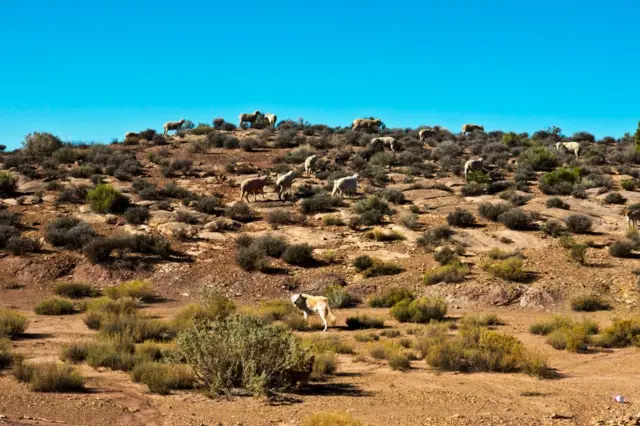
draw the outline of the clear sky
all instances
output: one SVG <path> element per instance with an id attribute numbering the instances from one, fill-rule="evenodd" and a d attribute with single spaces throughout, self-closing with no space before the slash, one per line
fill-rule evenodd
<path id="1" fill-rule="evenodd" d="M 640 118 L 639 0 L 503 0 L 393 1 L 327 0 L 319 2 L 291 1 L 154 1 L 0 0 L 0 142 L 14 149 L 29 131 L 49 131 L 67 140 L 108 142 L 111 138 L 150 127 L 160 129 L 163 122 L 183 118 L 206 123 L 219 116 L 236 123 L 238 113 L 257 109 L 278 114 L 279 119 L 303 117 L 315 124 L 346 125 L 359 116 L 379 116 L 390 128 L 439 124 L 457 132 L 464 122 L 484 124 L 486 129 L 533 131 L 555 124 L 568 133 L 584 129 L 600 137 L 634 131 Z"/>

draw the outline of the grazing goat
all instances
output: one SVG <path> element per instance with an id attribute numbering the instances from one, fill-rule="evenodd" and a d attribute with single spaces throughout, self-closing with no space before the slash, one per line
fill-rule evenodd
<path id="1" fill-rule="evenodd" d="M 579 143 L 577 142 L 557 142 L 556 144 L 556 148 L 558 151 L 562 151 L 566 150 L 567 151 L 572 152 L 575 154 L 576 158 L 578 158 L 580 149 L 581 148 Z"/>
<path id="2" fill-rule="evenodd" d="M 371 141 L 371 145 L 381 143 L 384 149 L 384 145 L 389 147 L 391 151 L 395 153 L 398 148 L 398 144 L 395 138 L 387 136 L 388 137 L 381 137 L 373 138 Z"/>
<path id="3" fill-rule="evenodd" d="M 276 114 L 272 114 L 266 113 L 268 114 L 264 114 L 265 119 L 266 119 L 270 126 L 275 127 L 277 120 L 277 116 Z"/>
<path id="4" fill-rule="evenodd" d="M 317 313 L 323 321 L 324 326 L 324 330 L 326 333 L 328 326 L 327 319 L 333 323 L 336 318 L 332 313 L 329 304 L 328 298 L 321 296 L 314 296 L 306 294 L 295 294 L 291 296 L 291 300 L 295 307 L 302 311 L 306 323 L 310 314 Z"/>
<path id="5" fill-rule="evenodd" d="M 626 207 L 622 210 L 621 215 L 625 216 L 628 222 L 629 226 L 629 228 L 633 227 L 638 228 L 638 224 L 640 224 L 640 209 L 638 209 L 630 210 Z"/>
<path id="6" fill-rule="evenodd" d="M 425 129 L 420 129 L 418 133 L 419 135 L 419 140 L 421 141 L 425 141 L 428 137 L 432 137 L 436 135 L 436 131 L 433 129 L 427 128 L 423 128 Z"/>
<path id="7" fill-rule="evenodd" d="M 260 111 L 257 110 L 252 113 L 244 113 L 239 115 L 239 127 L 242 127 L 243 123 L 250 123 L 253 127 L 253 125 L 258 119 L 262 115 Z"/>
<path id="8" fill-rule="evenodd" d="M 382 122 L 380 119 L 359 118 L 354 120 L 352 124 L 352 130 L 356 131 L 361 129 L 368 130 L 373 130 L 378 131 L 379 126 L 381 126 Z"/>
<path id="9" fill-rule="evenodd" d="M 469 160 L 465 163 L 464 168 L 464 177 L 466 181 L 468 178 L 468 173 L 471 171 L 475 171 L 482 170 L 482 166 L 483 158 L 479 158 L 477 159 Z"/>
<path id="10" fill-rule="evenodd" d="M 479 130 L 484 131 L 484 126 L 480 125 L 472 124 L 464 124 L 462 127 L 462 133 L 466 134 L 467 133 L 474 132 L 472 131 Z"/>
<path id="11" fill-rule="evenodd" d="M 167 133 L 168 135 L 168 131 L 173 130 L 179 130 L 186 120 L 183 117 L 181 120 L 172 122 L 166 122 L 163 126 L 165 136 Z"/>
<path id="12" fill-rule="evenodd" d="M 338 193 L 342 198 L 346 194 L 355 194 L 357 191 L 357 183 L 359 175 L 356 172 L 354 175 L 341 178 L 334 181 L 333 189 L 332 193 L 332 197 Z"/>
<path id="13" fill-rule="evenodd" d="M 257 201 L 257 194 L 260 193 L 263 195 L 263 199 L 266 199 L 264 192 L 264 187 L 268 182 L 269 178 L 270 177 L 266 176 L 251 178 L 244 180 L 241 184 L 241 192 L 240 199 L 246 198 L 247 202 L 249 202 L 249 194 L 254 194 L 254 201 Z"/>
<path id="14" fill-rule="evenodd" d="M 305 168 L 305 175 L 310 176 L 312 171 L 315 166 L 317 160 L 317 156 L 316 155 L 312 155 L 312 156 L 307 157 L 304 164 Z"/>
<path id="15" fill-rule="evenodd" d="M 282 175 L 277 178 L 275 186 L 278 193 L 278 199 L 281 200 L 283 195 L 285 191 L 290 189 L 292 185 L 293 181 L 295 177 L 295 172 L 292 170 Z"/>

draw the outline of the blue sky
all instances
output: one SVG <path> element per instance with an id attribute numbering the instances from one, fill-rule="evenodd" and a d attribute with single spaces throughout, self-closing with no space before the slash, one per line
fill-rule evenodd
<path id="1" fill-rule="evenodd" d="M 637 0 L 586 1 L 562 0 L 515 1 L 511 0 L 387 1 L 368 0 L 308 2 L 290 1 L 81 1 L 8 1 L 2 2 L 0 24 L 0 142 L 14 149 L 29 131 L 50 131 L 66 140 L 103 141 L 149 127 L 160 129 L 163 122 L 182 118 L 208 123 L 219 115 L 235 123 L 238 113 L 257 109 L 278 114 L 279 119 L 303 117 L 315 124 L 346 125 L 359 116 L 377 115 L 390 127 L 440 124 L 457 132 L 464 122 L 484 124 L 486 129 L 533 131 L 555 124 L 568 133 L 580 130 L 617 137 L 634 131 L 640 118 L 640 33 L 637 29 L 640 4 Z"/>

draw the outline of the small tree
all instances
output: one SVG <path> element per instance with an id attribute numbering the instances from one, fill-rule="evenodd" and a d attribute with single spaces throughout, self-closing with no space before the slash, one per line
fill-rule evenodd
<path id="1" fill-rule="evenodd" d="M 635 133 L 634 139 L 636 150 L 636 151 L 640 152 L 640 121 L 638 124 L 638 127 Z"/>

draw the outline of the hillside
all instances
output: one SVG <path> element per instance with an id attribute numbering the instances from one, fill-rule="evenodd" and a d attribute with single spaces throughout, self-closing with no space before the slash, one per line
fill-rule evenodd
<path id="1" fill-rule="evenodd" d="M 326 294 L 354 301 L 334 310 L 338 320 L 330 335 L 355 346 L 355 355 L 339 354 L 339 371 L 280 405 L 243 397 L 213 400 L 197 392 L 175 391 L 167 396 L 149 395 L 123 373 L 79 366 L 92 392 L 70 396 L 34 393 L 5 373 L 0 380 L 0 413 L 19 424 L 20 415 L 79 424 L 300 424 L 306 413 L 326 410 L 347 412 L 369 424 L 583 424 L 638 414 L 632 399 L 640 397 L 639 368 L 632 361 L 637 348 L 615 348 L 586 338 L 578 354 L 552 348 L 542 337 L 528 333 L 529 326 L 556 313 L 599 322 L 601 332 L 619 318 L 638 318 L 640 234 L 629 227 L 625 209 L 640 211 L 640 155 L 630 138 L 597 140 L 585 131 L 566 138 L 558 128 L 529 134 L 476 131 L 456 134 L 436 126 L 421 140 L 417 129 L 384 129 L 378 134 L 284 120 L 276 129 L 237 129 L 217 123 L 217 129 L 203 125 L 165 137 L 149 130 L 109 145 L 67 145 L 46 132 L 27 135 L 23 149 L 2 155 L 0 231 L 0 307 L 15 309 L 31 319 L 26 336 L 12 342 L 13 351 L 35 360 L 56 359 L 62 345 L 95 334 L 84 325 L 82 312 L 69 316 L 36 316 L 32 310 L 62 282 L 81 282 L 103 291 L 125 281 L 142 280 L 152 283 L 155 302 L 142 304 L 141 311 L 168 321 L 188 304 L 201 300 L 203 288 L 212 288 L 247 312 L 273 299 L 287 301 L 292 293 Z M 533 378 L 515 370 L 500 374 L 481 372 L 460 376 L 415 358 L 408 372 L 394 371 L 368 351 L 375 342 L 364 342 L 345 326 L 345 318 L 359 313 L 383 317 L 403 338 L 421 340 L 411 326 L 391 317 L 388 309 L 370 307 L 369 298 L 401 286 L 416 297 L 441 298 L 448 307 L 447 317 L 455 322 L 466 315 L 497 314 L 503 323 L 490 328 L 518 338 L 527 348 L 543 354 L 558 377 L 552 381 Z M 249 178 L 270 176 L 263 195 L 240 202 L 241 183 Z M 357 193 L 351 197 L 331 197 L 334 181 L 358 173 Z M 571 303 L 588 296 L 608 305 L 608 310 L 592 313 L 571 313 Z M 274 187 L 277 176 L 292 170 L 296 173 L 293 185 L 282 201 Z M 379 136 L 395 137 L 395 152 L 370 140 Z M 579 156 L 556 146 L 557 142 L 579 142 Z M 482 157 L 482 166 L 464 176 L 466 161 Z M 305 158 L 317 155 L 312 173 L 305 173 Z M 623 393 L 632 404 L 616 404 L 611 397 Z M 307 330 L 298 334 L 308 337 L 320 332 Z M 423 358 L 409 342 L 413 357 Z M 306 257 L 304 244 L 310 246 L 312 258 Z"/>

